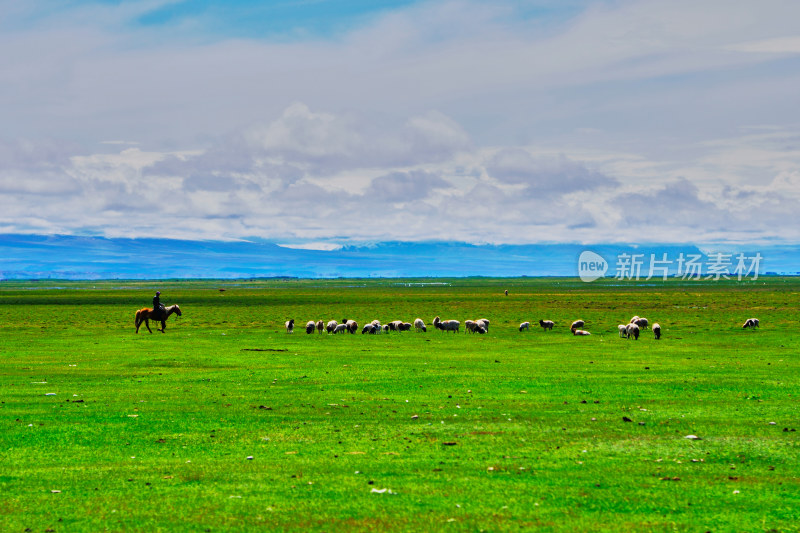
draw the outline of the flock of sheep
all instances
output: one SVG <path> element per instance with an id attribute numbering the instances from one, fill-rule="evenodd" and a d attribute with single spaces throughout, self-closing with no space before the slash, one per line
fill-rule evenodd
<path id="1" fill-rule="evenodd" d="M 326 324 L 323 320 L 313 321 L 307 321 L 305 329 L 307 335 L 316 332 L 321 333 L 325 331 L 330 334 L 345 333 L 355 334 L 359 326 L 355 320 L 343 319 L 340 323 L 333 319 Z M 397 320 L 382 325 L 379 320 L 374 320 L 362 327 L 361 334 L 374 334 L 387 333 L 391 331 L 409 331 L 413 324 Z M 465 322 L 466 331 L 482 334 L 488 332 L 489 324 L 489 319 L 479 319 L 475 321 L 469 320 Z M 456 320 L 450 320 L 442 321 L 438 316 L 433 319 L 433 327 L 444 331 L 451 331 L 456 332 L 460 331 L 460 322 Z M 427 326 L 421 318 L 415 318 L 413 325 L 417 332 L 427 332 Z M 294 329 L 294 319 L 285 322 L 286 333 L 292 333 Z"/>
<path id="2" fill-rule="evenodd" d="M 383 325 L 379 320 L 374 320 L 362 327 L 361 334 L 378 334 L 393 331 L 401 332 L 410 330 L 413 326 L 417 332 L 427 332 L 426 323 L 420 318 L 416 318 L 413 323 L 396 320 Z M 334 320 L 325 323 L 321 320 L 315 321 L 307 321 L 305 329 L 307 334 L 326 332 L 330 334 L 345 333 L 355 334 L 358 330 L 359 325 L 355 320 L 343 319 L 341 323 Z M 633 316 L 628 324 L 619 324 L 618 329 L 620 338 L 638 340 L 642 330 L 648 329 L 649 321 L 645 317 Z M 490 323 L 488 319 L 483 318 L 475 320 L 465 320 L 465 332 L 483 334 L 488 332 Z M 432 324 L 434 328 L 445 332 L 450 331 L 456 333 L 460 331 L 461 323 L 457 320 L 442 320 L 437 315 L 433 320 Z M 574 336 L 587 336 L 592 334 L 588 331 L 582 329 L 585 325 L 585 320 L 577 320 L 571 323 L 570 330 Z M 545 331 L 554 329 L 555 323 L 551 320 L 539 320 L 539 324 Z M 754 329 L 759 327 L 759 319 L 751 318 L 746 321 L 742 327 Z M 661 325 L 654 322 L 650 328 L 656 340 L 661 338 Z M 285 322 L 286 333 L 294 333 L 294 318 Z M 529 331 L 531 323 L 527 321 L 519 324 L 519 331 Z"/>

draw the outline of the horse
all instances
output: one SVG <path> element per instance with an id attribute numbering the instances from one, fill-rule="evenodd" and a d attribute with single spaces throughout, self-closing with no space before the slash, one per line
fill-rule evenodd
<path id="1" fill-rule="evenodd" d="M 135 320 L 136 332 L 137 334 L 142 323 L 144 323 L 150 333 L 153 333 L 149 326 L 149 320 L 152 319 L 156 321 L 161 321 L 162 327 L 159 331 L 165 333 L 166 321 L 169 316 L 174 313 L 178 316 L 182 315 L 181 311 L 178 305 L 176 304 L 165 308 L 165 313 L 163 317 L 158 313 L 154 313 L 153 309 L 149 308 L 138 309 L 135 314 Z"/>

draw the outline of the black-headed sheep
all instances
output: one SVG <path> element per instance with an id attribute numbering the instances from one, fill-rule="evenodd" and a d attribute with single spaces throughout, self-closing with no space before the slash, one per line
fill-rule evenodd
<path id="1" fill-rule="evenodd" d="M 327 323 L 326 328 L 325 328 L 327 333 L 333 333 L 337 326 L 338 326 L 338 322 L 334 320 L 332 320 Z"/>
<path id="2" fill-rule="evenodd" d="M 572 330 L 576 330 L 580 328 L 585 326 L 585 321 L 583 320 L 576 320 L 571 324 L 570 329 Z"/>
<path id="3" fill-rule="evenodd" d="M 661 338 L 661 327 L 659 323 L 654 323 L 652 326 L 652 330 L 654 334 L 655 339 L 658 340 Z"/>
<path id="4" fill-rule="evenodd" d="M 312 320 L 307 322 L 306 327 L 306 333 L 309 334 L 313 334 L 315 330 L 316 326 L 316 322 Z"/>
<path id="5" fill-rule="evenodd" d="M 633 336 L 634 340 L 638 340 L 640 333 L 640 329 L 638 325 L 634 323 L 632 323 L 627 325 L 627 335 L 629 340 Z"/>
<path id="6" fill-rule="evenodd" d="M 522 323 L 519 326 L 519 331 L 521 332 L 524 330 L 529 331 L 530 326 L 530 322 L 527 321 Z"/>
<path id="7" fill-rule="evenodd" d="M 421 318 L 416 318 L 414 322 L 414 326 L 417 332 L 422 331 L 422 332 L 426 332 L 426 326 L 424 322 Z"/>
<path id="8" fill-rule="evenodd" d="M 759 326 L 759 319 L 755 318 L 748 318 L 742 327 L 744 329 L 749 328 L 754 329 Z"/>
<path id="9" fill-rule="evenodd" d="M 287 334 L 288 333 L 293 333 L 294 321 L 294 319 L 290 319 L 290 320 L 285 322 L 285 326 Z"/>
<path id="10" fill-rule="evenodd" d="M 456 334 L 460 329 L 460 322 L 456 320 L 448 320 L 444 321 L 440 321 L 436 323 L 436 328 L 446 332 L 448 331 L 452 331 Z"/>
<path id="11" fill-rule="evenodd" d="M 554 321 L 550 320 L 543 320 L 539 319 L 539 325 L 545 330 L 552 330 L 554 326 Z"/>

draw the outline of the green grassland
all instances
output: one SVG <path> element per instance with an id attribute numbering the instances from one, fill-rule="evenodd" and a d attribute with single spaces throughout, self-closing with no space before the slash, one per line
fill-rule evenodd
<path id="1" fill-rule="evenodd" d="M 800 369 L 798 321 L 800 279 L 761 278 L 744 282 L 631 282 L 528 279 L 394 280 L 282 280 L 115 282 L 1 282 L 0 298 L 0 531 L 250 531 L 255 530 L 496 531 L 538 528 L 544 531 L 798 531 L 800 516 Z M 306 320 L 432 320 L 437 314 L 444 319 L 491 319 L 488 335 L 404 332 L 379 335 L 305 335 Z M 166 333 L 134 332 L 133 311 L 148 305 L 157 288 L 166 304 L 179 303 L 184 316 L 169 318 Z M 619 339 L 616 326 L 636 314 L 662 324 L 661 342 L 647 329 L 639 341 Z M 572 337 L 568 323 L 583 318 L 592 336 Z M 761 319 L 760 330 L 742 330 L 741 325 L 749 316 Z M 547 333 L 535 325 L 539 318 L 555 320 L 556 330 Z M 292 317 L 298 323 L 294 334 L 284 333 L 283 322 Z M 518 323 L 532 320 L 531 332 L 518 332 Z"/>

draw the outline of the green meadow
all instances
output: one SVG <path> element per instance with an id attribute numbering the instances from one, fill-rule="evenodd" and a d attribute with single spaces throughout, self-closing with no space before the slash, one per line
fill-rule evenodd
<path id="1" fill-rule="evenodd" d="M 316 280 L 0 282 L 0 531 L 468 531 L 799 531 L 800 516 L 800 369 L 798 321 L 800 278 L 762 278 L 747 281 L 583 282 L 565 279 Z M 166 305 L 179 304 L 184 315 L 168 318 L 166 333 L 134 332 L 134 311 L 149 305 L 156 289 Z M 436 332 L 430 325 L 437 314 L 443 319 L 491 319 L 487 335 Z M 657 342 L 648 328 L 638 341 L 619 338 L 617 327 L 635 314 L 661 324 L 664 338 Z M 429 331 L 362 335 L 359 328 L 370 320 L 411 322 L 420 316 Z M 358 320 L 358 335 L 305 334 L 306 320 Z M 568 324 L 582 318 L 591 336 L 573 337 Z M 760 329 L 746 331 L 740 326 L 749 317 L 760 318 Z M 538 319 L 554 319 L 554 331 L 542 331 Z M 293 335 L 282 324 L 291 317 L 297 321 Z M 522 321 L 532 321 L 530 332 L 517 331 Z"/>

